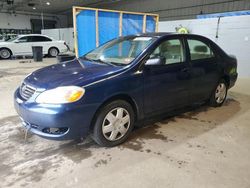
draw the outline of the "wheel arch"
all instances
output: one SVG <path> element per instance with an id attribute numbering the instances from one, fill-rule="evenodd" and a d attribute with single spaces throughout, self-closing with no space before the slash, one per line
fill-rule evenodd
<path id="1" fill-rule="evenodd" d="M 110 103 L 116 100 L 122 100 L 128 102 L 131 106 L 135 114 L 135 121 L 137 120 L 139 112 L 137 103 L 136 102 L 132 97 L 127 94 L 119 94 L 115 95 L 106 99 L 98 108 L 95 113 L 91 121 L 91 123 L 90 130 L 92 131 L 94 126 L 93 126 L 97 117 L 97 116 L 102 108 L 109 103 Z"/>
<path id="2" fill-rule="evenodd" d="M 58 53 L 60 53 L 60 52 L 59 48 L 55 46 L 50 46 L 52 47 L 49 47 L 48 51 L 48 55 L 51 55 L 49 53 L 50 49 L 54 48 L 57 49 Z"/>
<path id="3" fill-rule="evenodd" d="M 230 83 L 230 79 L 229 75 L 226 74 L 221 78 L 224 79 L 228 87 L 229 87 Z"/>
<path id="4" fill-rule="evenodd" d="M 11 54 L 12 56 L 13 54 L 13 53 L 11 49 L 7 47 L 0 47 L 0 50 L 5 49 L 9 50 Z"/>

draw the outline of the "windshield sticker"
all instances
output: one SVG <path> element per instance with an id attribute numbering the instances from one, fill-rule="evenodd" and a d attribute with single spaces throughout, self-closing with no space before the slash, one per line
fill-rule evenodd
<path id="1" fill-rule="evenodd" d="M 148 41 L 152 39 L 151 37 L 137 37 L 132 40 L 134 41 Z"/>

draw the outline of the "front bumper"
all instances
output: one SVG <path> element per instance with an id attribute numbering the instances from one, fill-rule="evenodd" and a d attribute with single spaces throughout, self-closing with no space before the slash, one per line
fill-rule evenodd
<path id="1" fill-rule="evenodd" d="M 84 105 L 77 103 L 53 105 L 49 104 L 39 104 L 34 102 L 24 101 L 19 93 L 19 89 L 17 89 L 14 95 L 14 105 L 17 112 L 21 118 L 23 125 L 31 132 L 42 137 L 54 140 L 67 140 L 80 138 L 86 136 L 89 132 L 90 127 L 92 119 L 97 108 L 97 105 L 92 105 L 88 104 Z"/>

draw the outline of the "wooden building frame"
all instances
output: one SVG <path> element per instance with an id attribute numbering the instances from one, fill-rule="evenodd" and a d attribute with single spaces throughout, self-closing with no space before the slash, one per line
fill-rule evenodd
<path id="1" fill-rule="evenodd" d="M 98 13 L 99 11 L 108 12 L 112 12 L 119 13 L 120 17 L 119 18 L 119 36 L 122 36 L 122 28 L 123 14 L 129 14 L 138 15 L 142 15 L 143 17 L 143 33 L 147 32 L 146 31 L 146 18 L 147 16 L 151 16 L 154 17 L 155 23 L 155 32 L 159 31 L 158 30 L 159 22 L 159 15 L 157 14 L 145 13 L 137 12 L 123 11 L 104 9 L 99 9 L 95 8 L 83 7 L 73 6 L 73 19 L 74 37 L 74 44 L 76 57 L 80 56 L 79 55 L 78 46 L 78 39 L 76 19 L 77 14 L 81 12 L 83 10 L 91 10 L 96 11 L 95 17 L 96 21 L 96 47 L 100 46 L 99 45 L 99 34 L 98 17 Z"/>

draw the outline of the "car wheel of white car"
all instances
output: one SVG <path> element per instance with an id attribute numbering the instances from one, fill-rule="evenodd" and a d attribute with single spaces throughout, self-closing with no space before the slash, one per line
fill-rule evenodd
<path id="1" fill-rule="evenodd" d="M 59 53 L 58 49 L 53 47 L 49 49 L 49 56 L 54 57 L 56 57 Z"/>
<path id="2" fill-rule="evenodd" d="M 0 52 L 0 57 L 3 59 L 9 59 L 11 57 L 11 53 L 10 50 L 9 50 L 5 48 L 3 49 L 1 49 Z"/>

